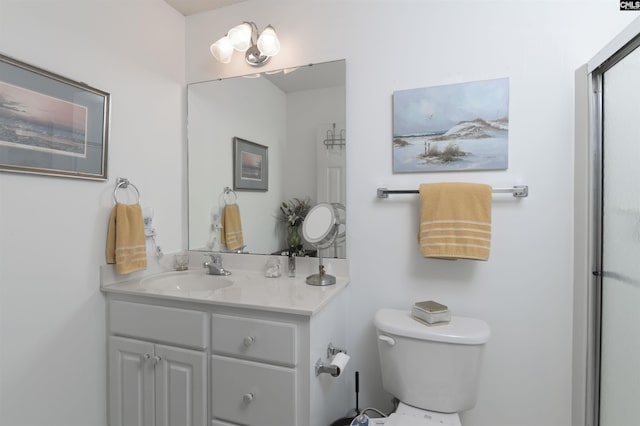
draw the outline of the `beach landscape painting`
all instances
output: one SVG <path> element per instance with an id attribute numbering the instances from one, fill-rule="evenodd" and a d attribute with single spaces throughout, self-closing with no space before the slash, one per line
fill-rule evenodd
<path id="1" fill-rule="evenodd" d="M 110 94 L 103 91 L 4 55 L 0 54 L 0 172 L 25 173 L 51 176 L 101 180 L 107 180 L 107 163 L 110 108 Z"/>
<path id="2" fill-rule="evenodd" d="M 87 107 L 75 104 L 0 81 L 0 145 L 9 146 L 22 149 L 35 150 L 71 156 L 86 157 Z"/>
<path id="3" fill-rule="evenodd" d="M 249 152 L 243 151 L 241 153 L 241 178 L 245 180 L 260 180 L 262 173 L 262 157 L 263 156 Z"/>
<path id="4" fill-rule="evenodd" d="M 496 79 L 398 91 L 393 93 L 393 173 L 453 171 L 501 170 L 508 169 L 509 78 Z"/>

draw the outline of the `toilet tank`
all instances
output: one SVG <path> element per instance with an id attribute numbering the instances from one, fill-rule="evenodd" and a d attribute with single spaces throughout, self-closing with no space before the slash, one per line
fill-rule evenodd
<path id="1" fill-rule="evenodd" d="M 479 376 L 484 346 L 490 335 L 490 329 L 486 323 L 478 319 L 464 317 L 452 316 L 449 323 L 440 325 L 428 325 L 413 318 L 409 310 L 381 309 L 375 314 L 383 386 L 385 390 L 406 404 L 427 410 L 448 413 L 460 412 L 474 407 L 477 399 Z"/>

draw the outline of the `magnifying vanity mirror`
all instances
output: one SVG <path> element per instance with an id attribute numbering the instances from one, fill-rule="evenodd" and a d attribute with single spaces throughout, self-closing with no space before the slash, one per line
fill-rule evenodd
<path id="1" fill-rule="evenodd" d="M 345 205 L 346 172 L 345 85 L 345 60 L 308 65 L 256 75 L 188 84 L 188 224 L 189 246 L 190 250 L 228 251 L 220 240 L 221 210 L 230 197 L 225 197 L 225 188 L 232 188 L 240 211 L 245 252 L 252 254 L 281 254 L 289 248 L 287 241 L 287 222 L 280 209 L 282 203 L 292 200 L 308 200 L 309 206 L 324 203 L 338 203 Z M 234 140 L 247 141 L 260 157 L 269 175 L 260 185 L 239 185 L 238 178 L 245 178 L 237 169 Z M 346 237 L 322 252 L 325 257 L 346 258 Z M 305 242 L 305 252 L 313 255 L 316 251 L 313 245 Z"/>
<path id="2" fill-rule="evenodd" d="M 336 250 L 338 246 L 346 237 L 346 232 L 344 228 L 346 216 L 346 210 L 344 206 L 338 203 L 320 203 L 310 209 L 304 220 L 302 227 L 302 235 L 305 240 L 318 249 L 318 256 L 319 262 L 318 273 L 311 275 L 306 278 L 306 283 L 311 285 L 320 286 L 324 286 L 331 285 L 336 283 L 336 278 L 326 273 L 324 269 L 322 250 L 333 246 Z"/>

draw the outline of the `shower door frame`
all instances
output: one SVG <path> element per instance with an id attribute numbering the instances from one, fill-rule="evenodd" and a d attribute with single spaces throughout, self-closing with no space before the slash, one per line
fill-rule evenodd
<path id="1" fill-rule="evenodd" d="M 589 96 L 589 139 L 591 164 L 588 165 L 591 208 L 588 220 L 591 234 L 588 243 L 588 251 L 590 258 L 588 262 L 590 279 L 586 290 L 588 303 L 587 312 L 587 338 L 586 371 L 583 412 L 578 415 L 574 414 L 574 426 L 576 417 L 584 417 L 585 426 L 600 426 L 601 347 L 602 328 L 603 262 L 603 189 L 604 173 L 603 166 L 604 120 L 603 97 L 604 74 L 633 51 L 640 47 L 640 18 L 633 21 L 631 25 L 610 43 L 587 64 Z"/>

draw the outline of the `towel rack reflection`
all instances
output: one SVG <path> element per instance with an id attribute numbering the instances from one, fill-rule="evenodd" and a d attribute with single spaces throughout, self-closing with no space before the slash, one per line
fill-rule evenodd
<path id="1" fill-rule="evenodd" d="M 324 139 L 323 143 L 327 149 L 337 146 L 341 148 L 346 145 L 345 130 L 341 129 L 337 134 L 336 131 L 336 123 L 333 123 L 333 130 L 327 130 L 326 134 L 326 138 Z"/>
<path id="2" fill-rule="evenodd" d="M 236 203 L 238 198 L 236 192 L 232 189 L 229 187 L 225 187 L 224 190 L 223 195 L 223 199 L 226 205 L 230 204 L 234 204 Z M 227 196 L 229 195 L 232 194 L 234 198 L 232 202 L 230 202 L 227 200 Z"/>
<path id="3" fill-rule="evenodd" d="M 116 181 L 116 186 L 114 190 L 113 197 L 114 204 L 118 204 L 117 196 L 116 195 L 118 190 L 122 188 L 125 189 L 129 188 L 129 186 L 135 190 L 137 197 L 137 201 L 139 205 L 140 201 L 140 193 L 136 186 L 134 184 L 130 183 L 128 179 L 119 177 Z"/>
<path id="4" fill-rule="evenodd" d="M 493 188 L 492 191 L 494 193 L 512 193 L 513 197 L 518 198 L 523 198 L 528 197 L 528 185 L 518 185 L 511 188 Z M 390 190 L 386 188 L 377 188 L 377 198 L 388 198 L 389 194 L 418 194 L 420 190 Z"/>

